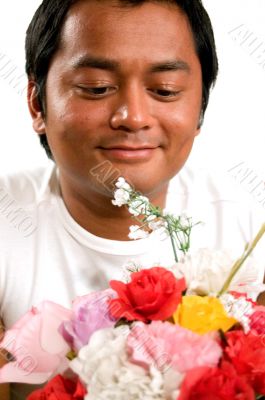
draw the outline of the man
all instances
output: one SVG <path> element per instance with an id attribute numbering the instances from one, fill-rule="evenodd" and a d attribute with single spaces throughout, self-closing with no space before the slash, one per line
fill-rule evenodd
<path id="1" fill-rule="evenodd" d="M 28 102 L 34 128 L 56 168 L 4 178 L 2 184 L 33 223 L 22 231 L 21 224 L 10 223 L 10 217 L 3 221 L 0 235 L 4 244 L 0 257 L 1 286 L 0 291 L 1 316 L 7 329 L 34 304 L 46 298 L 68 306 L 74 297 L 106 286 L 110 278 L 121 277 L 124 266 L 131 262 L 147 267 L 156 263 L 167 265 L 174 263 L 169 243 L 152 238 L 128 242 L 128 233 L 132 220 L 126 209 L 115 208 L 111 203 L 113 180 L 122 175 L 155 204 L 164 207 L 172 203 L 176 213 L 180 213 L 191 201 L 199 203 L 198 192 L 192 195 L 189 191 L 193 184 L 193 178 L 187 173 L 176 177 L 179 190 L 170 201 L 169 182 L 181 169 L 189 156 L 195 137 L 199 134 L 211 87 L 215 82 L 218 66 L 211 24 L 207 14 L 199 0 L 154 1 L 82 0 L 43 0 L 28 29 L 26 43 L 27 72 L 29 79 Z M 240 221 L 238 213 L 228 222 L 223 212 L 226 207 L 208 199 L 204 204 L 213 222 L 203 237 L 199 232 L 194 247 L 204 244 L 217 247 L 228 246 L 226 233 L 230 228 L 232 237 L 238 235 L 236 250 L 241 249 L 245 241 L 250 239 L 253 232 L 244 225 L 248 217 Z M 24 388 L 15 386 L 12 398 L 23 398 Z M 237 203 L 231 203 L 230 214 L 237 210 Z M 201 186 L 205 199 L 207 194 Z"/>

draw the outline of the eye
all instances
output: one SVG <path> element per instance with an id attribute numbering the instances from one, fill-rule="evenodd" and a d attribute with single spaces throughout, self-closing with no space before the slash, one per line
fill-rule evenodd
<path id="1" fill-rule="evenodd" d="M 153 93 L 158 96 L 164 98 L 169 99 L 177 97 L 179 95 L 180 91 L 177 91 L 165 89 L 152 89 Z"/>
<path id="2" fill-rule="evenodd" d="M 78 85 L 78 88 L 85 94 L 91 97 L 98 98 L 103 97 L 106 95 L 110 94 L 115 91 L 115 87 L 103 86 L 99 86 L 91 87 L 82 85 Z"/>
<path id="3" fill-rule="evenodd" d="M 86 90 L 87 92 L 92 94 L 95 95 L 103 95 L 107 93 L 109 89 L 108 87 L 97 87 L 93 88 L 86 88 Z"/>

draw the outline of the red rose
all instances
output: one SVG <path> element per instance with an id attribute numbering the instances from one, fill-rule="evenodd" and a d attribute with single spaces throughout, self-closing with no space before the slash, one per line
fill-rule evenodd
<path id="1" fill-rule="evenodd" d="M 87 392 L 86 391 L 79 381 L 75 382 L 71 380 L 63 378 L 62 376 L 58 375 L 53 379 L 49 382 L 48 382 L 44 388 L 35 391 L 27 397 L 27 400 L 83 400 Z"/>
<path id="2" fill-rule="evenodd" d="M 236 374 L 236 372 L 232 365 L 227 362 L 224 362 L 220 368 L 209 368 L 205 367 L 197 368 L 188 372 L 182 384 L 180 394 L 177 400 L 230 400 L 234 399 L 241 400 L 255 400 L 255 394 L 253 390 L 245 380 L 245 379 Z"/>
<path id="3" fill-rule="evenodd" d="M 262 336 L 258 336 L 250 332 L 247 336 L 241 331 L 231 331 L 226 334 L 227 344 L 224 349 L 224 354 L 227 360 L 233 364 L 238 374 L 244 377 L 254 389 L 256 393 L 265 395 L 265 348 Z"/>
<path id="4" fill-rule="evenodd" d="M 111 288 L 117 292 L 118 298 L 110 300 L 110 313 L 115 318 L 125 318 L 129 321 L 138 320 L 146 322 L 153 320 L 165 320 L 172 316 L 181 300 L 182 292 L 186 289 L 185 278 L 178 280 L 174 277 L 173 273 L 161 267 L 154 267 L 150 269 L 145 269 L 131 274 L 131 282 L 126 284 L 119 281 L 110 281 Z"/>

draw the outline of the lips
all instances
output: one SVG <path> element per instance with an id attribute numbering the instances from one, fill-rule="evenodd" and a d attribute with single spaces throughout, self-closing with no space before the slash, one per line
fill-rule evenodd
<path id="1" fill-rule="evenodd" d="M 149 145 L 134 146 L 118 145 L 114 145 L 116 146 L 100 148 L 108 159 L 132 162 L 146 161 L 150 159 L 154 154 L 158 147 L 156 147 Z"/>
<path id="2" fill-rule="evenodd" d="M 135 151 L 149 149 L 154 149 L 158 146 L 147 145 L 135 146 L 117 145 L 114 145 L 116 146 L 106 147 L 102 147 L 102 149 L 109 150 L 122 150 Z"/>

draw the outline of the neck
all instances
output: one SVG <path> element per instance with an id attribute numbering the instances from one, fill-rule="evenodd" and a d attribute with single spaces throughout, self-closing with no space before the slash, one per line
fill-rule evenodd
<path id="1" fill-rule="evenodd" d="M 87 231 L 99 237 L 113 240 L 124 241 L 128 241 L 129 226 L 138 223 L 135 222 L 125 206 L 119 207 L 112 205 L 111 198 L 106 195 L 99 193 L 94 190 L 89 191 L 86 187 L 86 193 L 81 193 L 73 188 L 60 174 L 60 185 L 63 199 L 68 211 L 74 220 Z M 154 204 L 163 208 L 165 207 L 168 184 L 161 191 L 149 196 L 149 200 Z"/>

